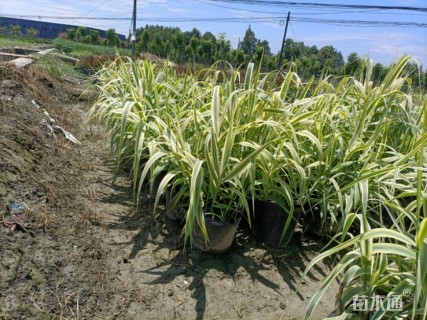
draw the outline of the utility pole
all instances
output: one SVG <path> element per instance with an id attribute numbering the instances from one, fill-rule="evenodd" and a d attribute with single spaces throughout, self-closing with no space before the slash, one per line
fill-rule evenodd
<path id="1" fill-rule="evenodd" d="M 135 58 L 136 44 L 136 16 L 137 4 L 137 0 L 134 0 L 133 7 L 133 15 L 132 19 L 133 23 L 133 27 L 132 34 L 130 39 L 132 43 L 132 58 Z"/>
<path id="2" fill-rule="evenodd" d="M 282 65 L 282 57 L 284 49 L 284 48 L 286 37 L 288 26 L 288 25 L 290 18 L 290 12 L 289 10 L 287 17 L 285 29 L 283 37 L 281 49 L 278 63 L 277 68 L 279 71 Z"/>

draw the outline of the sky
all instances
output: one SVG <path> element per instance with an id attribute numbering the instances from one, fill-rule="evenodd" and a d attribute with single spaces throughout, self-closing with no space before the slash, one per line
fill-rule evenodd
<path id="1" fill-rule="evenodd" d="M 137 0 L 137 28 L 150 24 L 178 27 L 183 31 L 188 31 L 195 27 L 203 33 L 208 31 L 214 34 L 225 33 L 234 48 L 243 37 L 249 24 L 258 39 L 267 40 L 273 53 L 277 53 L 281 48 L 287 13 L 290 12 L 290 20 L 286 37 L 310 46 L 320 47 L 331 45 L 341 52 L 345 60 L 350 53 L 355 52 L 362 57 L 368 57 L 377 62 L 387 65 L 395 61 L 404 54 L 408 54 L 427 69 L 427 0 L 364 0 L 344 1 L 321 0 L 291 1 L 300 5 L 290 5 L 288 1 L 271 1 L 267 4 L 259 5 L 252 4 L 261 1 L 177 0 Z M 5 1 L 0 2 L 0 16 L 3 16 L 87 26 L 103 29 L 114 28 L 118 33 L 126 35 L 130 33 L 133 4 L 133 0 L 23 0 Z M 351 5 L 390 6 L 424 8 L 424 10 L 396 10 L 336 7 L 340 4 Z M 304 3 L 334 4 L 333 8 L 309 5 L 301 5 Z M 377 23 L 368 25 L 361 21 L 369 21 Z"/>

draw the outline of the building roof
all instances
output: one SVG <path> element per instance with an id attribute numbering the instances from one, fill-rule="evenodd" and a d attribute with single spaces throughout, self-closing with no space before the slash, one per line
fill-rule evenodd
<path id="1" fill-rule="evenodd" d="M 26 34 L 27 29 L 34 28 L 38 30 L 39 32 L 38 36 L 41 38 L 54 39 L 58 37 L 62 33 L 66 32 L 67 29 L 72 28 L 79 28 L 75 25 L 63 24 L 41 21 L 22 19 L 4 17 L 0 17 L 0 26 L 4 26 L 9 27 L 16 24 L 21 26 L 21 33 Z M 96 30 L 99 32 L 99 36 L 105 38 L 105 30 L 88 27 L 87 28 L 88 35 L 90 32 L 90 30 Z M 118 34 L 120 40 L 126 40 L 126 37 L 124 35 Z"/>

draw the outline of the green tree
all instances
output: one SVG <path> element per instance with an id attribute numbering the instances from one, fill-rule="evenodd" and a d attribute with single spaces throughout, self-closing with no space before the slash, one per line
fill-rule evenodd
<path id="1" fill-rule="evenodd" d="M 189 33 L 188 31 L 189 36 L 189 40 L 190 39 L 194 37 L 198 39 L 202 38 L 201 37 L 201 33 L 200 32 L 197 28 L 193 28 Z"/>
<path id="2" fill-rule="evenodd" d="M 11 26 L 11 30 L 12 34 L 17 35 L 21 34 L 21 29 L 20 25 L 16 24 L 14 24 Z"/>
<path id="3" fill-rule="evenodd" d="M 209 40 L 202 40 L 200 44 L 201 49 L 202 53 L 201 55 L 205 61 L 205 63 L 207 63 L 211 64 L 213 61 L 213 42 Z"/>
<path id="4" fill-rule="evenodd" d="M 89 43 L 94 45 L 99 44 L 99 31 L 95 29 L 91 29 L 90 32 L 89 37 L 88 39 Z"/>
<path id="5" fill-rule="evenodd" d="M 259 47 L 263 48 L 264 52 L 264 55 L 269 56 L 271 55 L 271 50 L 269 44 L 270 43 L 266 40 L 258 40 L 257 45 L 257 47 Z"/>
<path id="6" fill-rule="evenodd" d="M 66 37 L 69 41 L 70 40 L 74 41 L 76 37 L 76 34 L 77 32 L 75 28 L 67 28 L 66 31 Z"/>
<path id="7" fill-rule="evenodd" d="M 377 85 L 381 83 L 385 77 L 385 74 L 386 76 L 388 70 L 380 63 L 376 63 L 373 68 L 372 73 L 372 78 L 375 84 Z"/>
<path id="8" fill-rule="evenodd" d="M 176 58 L 178 63 L 181 63 L 182 56 L 185 50 L 185 47 L 184 36 L 180 30 L 174 34 L 173 41 L 174 46 L 176 54 Z"/>
<path id="9" fill-rule="evenodd" d="M 269 46 L 269 44 L 267 40 L 257 40 L 257 42 L 254 55 L 252 60 L 256 62 L 260 62 L 262 57 L 262 68 L 267 68 L 269 58 L 271 57 L 271 50 Z"/>
<path id="10" fill-rule="evenodd" d="M 285 43 L 285 47 L 284 54 L 285 58 L 289 61 L 295 61 L 300 58 L 303 54 L 305 47 L 303 42 L 296 42 L 292 39 L 287 39 Z"/>
<path id="11" fill-rule="evenodd" d="M 215 36 L 210 32 L 205 32 L 202 36 L 201 38 L 204 40 L 210 41 L 213 45 L 215 44 L 217 40 Z"/>
<path id="12" fill-rule="evenodd" d="M 144 30 L 141 35 L 139 43 L 140 45 L 140 51 L 142 51 L 146 52 L 149 50 L 150 34 L 148 30 Z"/>
<path id="13" fill-rule="evenodd" d="M 345 74 L 348 75 L 352 76 L 356 74 L 358 70 L 360 70 L 362 63 L 362 61 L 360 57 L 354 52 L 353 52 L 349 54 L 347 58 L 347 62 L 345 66 Z"/>
<path id="14" fill-rule="evenodd" d="M 33 37 L 37 37 L 39 33 L 39 30 L 35 28 L 27 28 L 26 30 L 26 34 Z"/>
<path id="15" fill-rule="evenodd" d="M 7 33 L 7 28 L 8 30 L 7 26 L 0 26 L 0 33 Z"/>
<path id="16" fill-rule="evenodd" d="M 246 59 L 245 53 L 241 49 L 237 49 L 232 51 L 232 64 L 236 67 L 242 66 Z"/>
<path id="17" fill-rule="evenodd" d="M 120 45 L 120 41 L 119 37 L 116 33 L 116 30 L 113 28 L 108 28 L 110 29 L 106 30 L 105 37 L 106 35 L 106 41 L 107 45 L 112 46 L 118 46 Z"/>
<path id="18" fill-rule="evenodd" d="M 190 40 L 190 46 L 192 51 L 193 61 L 193 65 L 195 65 L 195 58 L 199 44 L 200 41 L 199 40 L 197 37 L 193 36 Z"/>
<path id="19" fill-rule="evenodd" d="M 322 47 L 318 52 L 318 55 L 317 55 L 319 63 L 322 67 L 322 71 L 329 73 L 331 73 L 336 74 L 343 65 L 344 67 L 344 61 L 341 53 L 338 51 L 332 46 L 324 46 L 326 47 Z"/>
<path id="20" fill-rule="evenodd" d="M 87 28 L 83 26 L 79 26 L 77 29 L 76 34 L 76 40 L 79 42 L 83 42 L 83 41 L 85 38 L 87 34 Z"/>
<path id="21" fill-rule="evenodd" d="M 215 60 L 226 60 L 226 58 L 228 54 L 231 50 L 231 45 L 230 41 L 226 38 L 226 33 L 220 33 L 216 42 L 215 51 Z"/>
<path id="22" fill-rule="evenodd" d="M 188 44 L 185 48 L 184 52 L 186 61 L 189 62 L 187 61 L 192 61 L 193 57 L 193 50 L 191 46 L 189 45 Z M 193 63 L 194 65 L 194 62 Z"/>
<path id="23" fill-rule="evenodd" d="M 160 57 L 164 58 L 165 56 L 164 51 L 164 43 L 163 38 L 159 35 L 161 34 L 157 34 L 155 37 L 153 42 L 150 42 L 150 46 L 149 51 L 150 52 L 159 56 Z"/>
<path id="24" fill-rule="evenodd" d="M 241 49 L 245 55 L 246 54 L 250 59 L 254 53 L 256 49 L 257 39 L 254 32 L 252 30 L 250 24 L 248 28 L 246 31 L 243 39 L 240 45 L 239 49 Z"/>

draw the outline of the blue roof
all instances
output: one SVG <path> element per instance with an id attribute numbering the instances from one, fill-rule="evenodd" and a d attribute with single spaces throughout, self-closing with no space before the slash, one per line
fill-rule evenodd
<path id="1" fill-rule="evenodd" d="M 17 24 L 21 26 L 21 33 L 26 34 L 26 29 L 34 28 L 38 30 L 39 32 L 38 36 L 41 38 L 53 39 L 57 38 L 60 34 L 65 32 L 69 28 L 73 28 L 77 29 L 79 27 L 75 25 L 61 24 L 41 21 L 21 19 L 4 17 L 0 17 L 0 26 L 4 26 L 9 27 L 12 25 Z M 90 32 L 90 30 L 98 30 L 100 37 L 105 37 L 105 30 L 87 27 L 88 35 Z M 124 35 L 118 34 L 120 40 L 126 40 L 126 37 Z"/>

